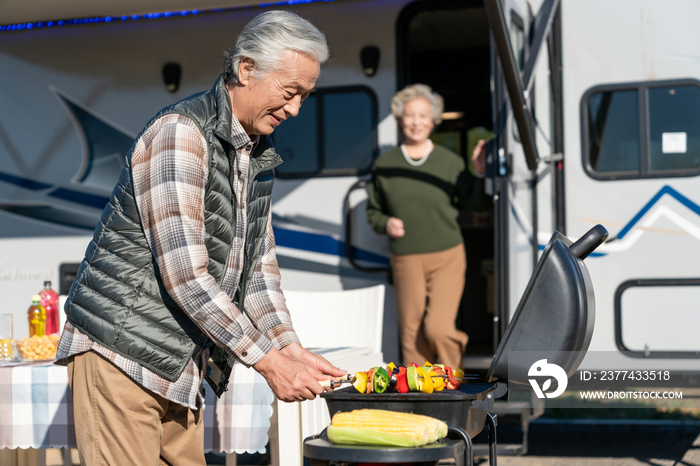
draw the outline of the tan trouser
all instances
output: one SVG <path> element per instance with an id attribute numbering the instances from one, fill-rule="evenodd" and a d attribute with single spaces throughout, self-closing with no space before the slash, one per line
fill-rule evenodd
<path id="1" fill-rule="evenodd" d="M 462 358 L 468 339 L 468 335 L 454 327 L 465 282 L 466 260 L 464 245 L 460 244 L 447 250 L 431 253 L 399 255 L 391 254 L 390 258 L 397 303 L 403 361 L 404 365 L 413 362 L 421 366 L 426 360 L 432 363 L 438 362 L 454 368 L 462 366 Z"/>
<path id="2" fill-rule="evenodd" d="M 108 360 L 95 352 L 89 351 L 76 356 L 68 366 L 69 383 L 73 397 L 76 437 L 81 465 L 108 465 L 112 466 L 133 465 L 153 466 L 160 465 L 206 465 L 204 454 L 204 429 L 201 409 L 193 410 L 165 399 L 141 387 Z"/>

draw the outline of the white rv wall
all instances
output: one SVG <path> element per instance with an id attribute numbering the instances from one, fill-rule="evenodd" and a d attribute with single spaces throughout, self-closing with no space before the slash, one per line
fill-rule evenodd
<path id="1" fill-rule="evenodd" d="M 700 16 L 700 2 L 673 0 L 661 2 L 645 0 L 585 1 L 562 1 L 565 149 L 567 233 L 570 238 L 577 238 L 596 223 L 602 223 L 614 237 L 665 186 L 670 186 L 696 204 L 700 204 L 700 184 L 697 177 L 645 179 L 641 180 L 601 181 L 593 179 L 584 172 L 582 158 L 581 105 L 583 94 L 594 85 L 687 78 L 700 79 L 700 57 L 697 46 L 700 36 L 697 20 Z M 657 278 L 697 278 L 700 274 L 697 258 L 700 252 L 700 217 L 670 196 L 664 196 L 623 239 L 602 246 L 596 251 L 605 255 L 586 259 L 595 290 L 597 313 L 591 351 L 617 351 L 614 334 L 614 297 L 616 289 L 626 280 Z M 694 350 L 700 350 L 697 337 L 693 342 L 680 343 L 677 338 L 688 338 L 689 332 L 676 332 L 672 321 L 700 329 L 700 319 L 696 304 L 692 308 L 679 306 L 669 299 L 670 310 L 657 299 L 640 299 L 642 294 L 636 293 L 626 298 L 623 331 L 636 350 L 647 341 L 653 350 L 670 350 L 694 346 Z M 630 363 L 651 367 L 700 369 L 700 361 L 672 359 L 632 361 L 621 356 L 608 359 L 612 367 L 628 368 Z"/>

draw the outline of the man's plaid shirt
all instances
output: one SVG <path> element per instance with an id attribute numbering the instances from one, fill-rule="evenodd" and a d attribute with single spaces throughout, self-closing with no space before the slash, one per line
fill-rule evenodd
<path id="1" fill-rule="evenodd" d="M 137 141 L 132 156 L 132 172 L 134 192 L 149 245 L 169 294 L 215 344 L 226 349 L 247 366 L 257 363 L 273 346 L 280 349 L 299 340 L 294 330 L 280 285 L 280 278 L 270 214 L 268 218 L 267 234 L 261 247 L 259 259 L 245 298 L 245 315 L 232 302 L 242 276 L 247 220 L 247 182 L 250 154 L 256 143 L 245 132 L 236 118 L 232 117 L 232 140 L 237 152 L 232 174 L 234 191 L 237 202 L 234 238 L 226 272 L 220 287 L 207 271 L 208 255 L 204 242 L 204 201 L 206 181 L 208 177 L 208 155 L 206 141 L 192 119 L 182 115 L 171 114 L 159 118 Z M 172 382 L 132 361 L 123 357 L 93 341 L 67 322 L 57 352 L 57 364 L 67 364 L 69 357 L 92 349 L 107 358 L 143 387 L 169 400 L 191 408 L 201 407 L 200 390 L 209 354 L 205 338 L 198 342 L 194 353 L 180 377 Z"/>

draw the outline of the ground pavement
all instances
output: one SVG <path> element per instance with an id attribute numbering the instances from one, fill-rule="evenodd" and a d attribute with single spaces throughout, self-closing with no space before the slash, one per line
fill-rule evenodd
<path id="1" fill-rule="evenodd" d="M 666 466 L 700 466 L 700 421 L 647 420 L 551 420 L 540 419 L 530 424 L 528 452 L 523 456 L 498 456 L 498 466 L 641 466 L 645 465 Z M 511 425 L 500 425 L 497 430 L 499 443 L 509 441 L 517 441 L 517 435 Z M 488 466 L 488 459 L 476 457 L 475 465 Z"/>

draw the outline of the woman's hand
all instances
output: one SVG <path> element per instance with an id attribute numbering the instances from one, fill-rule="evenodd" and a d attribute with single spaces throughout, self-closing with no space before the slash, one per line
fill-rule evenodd
<path id="1" fill-rule="evenodd" d="M 486 171 L 486 149 L 485 147 L 488 141 L 480 139 L 477 143 L 473 150 L 471 160 L 475 171 L 480 175 L 484 175 Z"/>
<path id="2" fill-rule="evenodd" d="M 405 236 L 404 224 L 402 220 L 395 217 L 391 217 L 387 222 L 386 227 L 386 232 L 389 237 L 394 238 L 399 238 Z"/>

